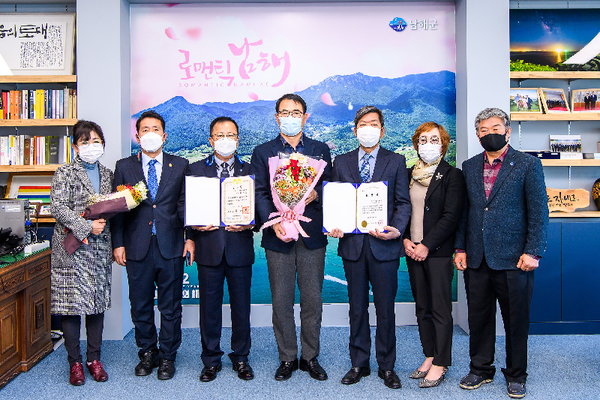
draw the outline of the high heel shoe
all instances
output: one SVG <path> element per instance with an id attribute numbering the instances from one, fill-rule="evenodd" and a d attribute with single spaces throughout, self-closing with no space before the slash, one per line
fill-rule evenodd
<path id="1" fill-rule="evenodd" d="M 425 378 L 429 371 L 430 370 L 424 371 L 422 371 L 418 369 L 417 369 L 411 373 L 409 377 L 409 378 L 414 379 L 421 379 Z"/>
<path id="2" fill-rule="evenodd" d="M 441 375 L 438 379 L 434 380 L 429 380 L 425 378 L 423 378 L 419 385 L 420 388 L 427 388 L 436 387 L 440 385 L 442 381 L 445 381 L 445 376 L 448 371 L 448 367 L 444 367 L 443 371 Z"/>

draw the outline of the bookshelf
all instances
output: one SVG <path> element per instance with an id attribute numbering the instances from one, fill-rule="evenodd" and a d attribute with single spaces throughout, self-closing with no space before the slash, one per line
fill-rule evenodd
<path id="1" fill-rule="evenodd" d="M 41 89 L 61 91 L 61 89 L 76 89 L 77 81 L 77 75 L 2 75 L 0 79 L 0 86 L 4 90 L 32 91 L 36 89 Z M 16 135 L 20 135 L 20 128 L 24 128 L 29 136 L 35 135 L 32 129 L 39 135 L 45 136 L 52 135 L 44 128 L 53 129 L 55 133 L 61 127 L 70 128 L 78 122 L 76 118 L 19 118 L 12 119 L 0 119 L 0 128 L 12 135 L 8 129 L 12 128 Z M 8 174 L 8 184 L 6 192 L 7 197 L 13 180 L 16 176 L 32 175 L 36 176 L 51 175 L 63 164 L 41 164 L 39 165 L 0 165 L 0 174 Z M 32 223 L 42 223 L 51 224 L 55 223 L 55 219 L 50 216 L 31 217 Z M 58 102 L 52 104 L 59 107 L 66 107 L 67 97 L 62 105 Z M 76 103 L 72 105 L 74 113 L 76 108 Z M 20 111 L 24 113 L 27 109 L 23 107 Z M 27 96 L 23 94 L 23 103 Z M 59 116 L 55 112 L 52 116 Z"/>
<path id="2" fill-rule="evenodd" d="M 521 123 L 532 124 L 560 121 L 566 122 L 565 133 L 571 134 L 577 125 L 578 132 L 587 132 L 582 126 L 590 126 L 578 121 L 600 121 L 600 112 L 570 112 L 545 114 L 541 113 L 533 113 L 511 112 L 511 121 L 518 122 L 519 144 L 521 140 Z M 600 80 L 600 71 L 510 71 L 510 81 L 517 81 L 520 88 L 522 81 L 531 80 L 561 80 L 567 82 L 566 97 L 571 104 L 571 82 L 578 80 Z M 597 171 L 600 166 L 600 159 L 541 159 L 543 167 L 566 167 L 567 173 L 565 177 L 570 189 L 572 176 L 576 172 L 571 169 L 577 167 L 578 175 L 585 177 L 586 181 L 582 186 L 586 186 L 592 171 Z M 588 210 L 583 210 L 571 213 L 557 212 L 550 213 L 550 218 L 600 218 L 600 211 Z M 598 83 L 584 82 L 580 86 L 592 88 L 598 87 Z M 582 170 L 581 167 L 592 168 L 597 168 L 589 171 Z M 592 180 L 586 189 L 591 190 Z M 532 86 L 537 87 L 539 83 L 532 83 Z M 541 132 L 534 127 L 534 131 Z"/>

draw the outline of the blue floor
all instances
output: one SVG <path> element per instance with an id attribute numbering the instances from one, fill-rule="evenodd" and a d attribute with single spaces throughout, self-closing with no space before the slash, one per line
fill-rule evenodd
<path id="1" fill-rule="evenodd" d="M 68 367 L 64 345 L 48 356 L 28 372 L 21 374 L 0 391 L 0 399 L 214 399 L 395 399 L 508 399 L 504 378 L 499 370 L 504 364 L 504 338 L 498 336 L 496 364 L 498 371 L 495 381 L 474 391 L 465 391 L 458 387 L 459 380 L 468 372 L 468 336 L 459 328 L 454 328 L 453 365 L 440 388 L 418 389 L 418 381 L 409 379 L 408 375 L 423 361 L 416 326 L 397 327 L 397 353 L 396 370 L 402 381 L 403 389 L 393 390 L 386 388 L 377 376 L 373 350 L 371 364 L 372 374 L 353 386 L 340 385 L 340 380 L 350 366 L 348 351 L 349 328 L 326 327 L 322 329 L 320 362 L 329 374 L 329 380 L 321 382 L 311 379 L 306 372 L 296 371 L 288 382 L 276 382 L 272 377 L 279 362 L 272 328 L 253 328 L 250 361 L 256 376 L 252 381 L 241 381 L 231 369 L 231 364 L 225 355 L 223 359 L 223 370 L 213 382 L 201 383 L 198 379 L 202 366 L 200 358 L 200 337 L 198 329 L 184 329 L 182 343 L 177 360 L 177 373 L 171 381 L 158 381 L 155 374 L 145 377 L 134 377 L 133 370 L 138 361 L 133 332 L 129 333 L 123 341 L 104 341 L 102 360 L 110 377 L 106 383 L 93 382 L 86 369 L 87 383 L 79 388 L 68 384 Z M 527 399 L 600 399 L 600 335 L 568 335 L 561 336 L 542 335 L 529 337 L 529 374 Z M 230 339 L 231 329 L 223 329 L 223 343 L 226 350 Z"/>

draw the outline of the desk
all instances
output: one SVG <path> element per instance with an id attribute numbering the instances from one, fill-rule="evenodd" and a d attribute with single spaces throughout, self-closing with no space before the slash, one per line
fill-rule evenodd
<path id="1" fill-rule="evenodd" d="M 27 371 L 40 360 L 52 351 L 53 346 L 50 333 L 50 248 L 39 252 L 11 263 L 0 267 L 0 389 L 4 386 L 19 373 Z"/>

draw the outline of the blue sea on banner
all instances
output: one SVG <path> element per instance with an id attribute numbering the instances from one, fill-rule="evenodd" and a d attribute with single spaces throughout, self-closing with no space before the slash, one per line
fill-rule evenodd
<path id="1" fill-rule="evenodd" d="M 326 253 L 325 274 L 322 297 L 324 303 L 348 303 L 347 285 L 343 267 L 342 260 L 337 254 L 338 240 L 330 238 Z M 267 266 L 264 249 L 260 246 L 261 234 L 254 234 L 254 244 L 256 256 L 252 271 L 251 300 L 252 304 L 271 304 L 271 298 Z M 183 304 L 198 304 L 198 280 L 196 263 L 191 266 L 185 266 L 183 292 Z M 405 258 L 401 258 L 398 274 L 398 291 L 396 297 L 396 302 L 409 302 L 413 301 Z M 452 293 L 453 301 L 456 301 L 456 270 L 452 285 Z M 224 303 L 229 303 L 229 297 L 226 285 L 224 291 Z M 299 304 L 299 293 L 297 288 L 295 302 Z M 370 293 L 370 302 L 374 301 Z"/>

